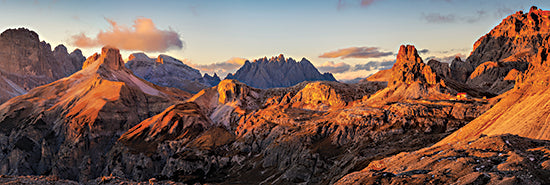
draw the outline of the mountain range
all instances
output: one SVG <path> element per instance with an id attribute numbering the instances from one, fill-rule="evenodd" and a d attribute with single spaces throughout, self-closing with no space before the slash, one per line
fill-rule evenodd
<path id="1" fill-rule="evenodd" d="M 278 56 L 270 58 L 265 57 L 263 58 L 257 59 L 251 62 L 247 60 L 241 68 L 239 68 L 235 74 L 228 74 L 225 79 L 235 79 L 252 87 L 261 88 L 290 87 L 304 81 L 336 81 L 332 74 L 328 73 L 321 74 L 311 63 L 311 62 L 304 58 L 298 62 L 291 58 L 285 58 L 282 54 Z"/>
<path id="2" fill-rule="evenodd" d="M 207 76 L 171 57 L 162 55 L 155 59 L 141 53 L 132 54 L 125 64 L 117 48 L 107 47 L 86 59 L 75 73 L 63 70 L 51 76 L 60 78 L 28 90 L 0 105 L 0 183 L 60 183 L 117 184 L 122 183 L 207 184 L 550 184 L 550 145 L 547 127 L 550 75 L 549 53 L 550 47 L 550 12 L 533 7 L 526 13 L 520 11 L 507 17 L 491 31 L 474 43 L 472 53 L 464 60 L 457 57 L 448 65 L 435 60 L 423 61 L 414 45 L 400 45 L 393 68 L 384 70 L 354 84 L 336 82 L 331 74 L 322 74 L 305 58 L 299 62 L 283 56 L 248 61 L 235 73 L 222 80 Z M 36 34 L 13 37 L 24 40 Z M 32 55 L 9 55 L 31 58 L 36 58 Z M 24 29 L 17 29 L 23 33 L 33 33 Z"/>

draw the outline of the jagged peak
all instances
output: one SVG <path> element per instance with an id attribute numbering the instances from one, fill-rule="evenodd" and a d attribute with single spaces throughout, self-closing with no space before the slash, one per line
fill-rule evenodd
<path id="1" fill-rule="evenodd" d="M 430 66 L 424 64 L 421 58 L 418 54 L 417 49 L 412 45 L 401 45 L 397 55 L 396 63 L 392 66 L 392 85 L 397 84 L 402 82 L 408 84 L 410 84 L 416 81 L 420 81 L 421 83 L 436 84 L 436 74 L 432 71 Z"/>
<path id="2" fill-rule="evenodd" d="M 84 63 L 83 65 L 83 69 L 86 68 L 92 64 L 99 62 L 98 66 L 102 66 L 108 68 L 108 69 L 117 70 L 124 69 L 124 62 L 120 54 L 120 50 L 116 48 L 108 46 L 104 46 L 102 49 L 101 55 L 96 53 L 88 58 Z"/>

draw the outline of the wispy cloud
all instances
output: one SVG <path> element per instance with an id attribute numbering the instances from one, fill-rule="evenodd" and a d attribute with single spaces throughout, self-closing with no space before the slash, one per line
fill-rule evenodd
<path id="1" fill-rule="evenodd" d="M 392 60 L 388 61 L 381 61 L 383 62 L 376 61 L 372 61 L 362 64 L 357 64 L 352 68 L 355 70 L 381 70 L 390 69 L 393 65 L 395 62 L 395 60 Z"/>
<path id="2" fill-rule="evenodd" d="M 379 0 L 338 0 L 337 10 L 342 10 L 348 7 L 360 7 L 365 8 L 373 5 L 376 1 L 381 1 Z"/>
<path id="3" fill-rule="evenodd" d="M 422 49 L 417 52 L 421 54 L 425 54 L 429 52 L 431 52 L 427 49 Z"/>
<path id="4" fill-rule="evenodd" d="M 171 29 L 167 30 L 162 30 L 157 28 L 151 19 L 145 18 L 139 18 L 134 21 L 134 25 L 131 27 L 120 25 L 114 21 L 109 19 L 106 19 L 112 27 L 109 30 L 101 31 L 94 37 L 89 37 L 82 33 L 74 35 L 70 38 L 72 44 L 78 47 L 84 48 L 97 47 L 105 45 L 109 45 L 125 50 L 136 50 L 148 52 L 164 52 L 173 48 L 179 49 L 183 48 L 183 42 L 180 38 L 179 34 Z"/>
<path id="5" fill-rule="evenodd" d="M 380 51 L 380 49 L 376 47 L 348 47 L 350 48 L 346 48 L 340 49 L 336 51 L 332 51 L 324 53 L 319 56 L 321 58 L 336 58 L 340 57 L 341 59 L 350 58 L 376 58 L 388 56 L 393 55 L 393 52 L 388 52 Z"/>
<path id="6" fill-rule="evenodd" d="M 451 14 L 433 13 L 422 13 L 422 19 L 429 23 L 437 23 L 435 24 L 450 23 L 462 22 L 469 23 L 474 23 L 482 19 L 483 17 L 487 15 L 487 12 L 483 10 L 478 10 L 473 14 L 462 16 L 450 13 Z"/>
<path id="7" fill-rule="evenodd" d="M 317 67 L 319 71 L 324 72 L 329 72 L 334 74 L 339 73 L 343 73 L 347 71 L 351 68 L 351 65 L 348 64 L 343 62 L 335 63 L 332 61 L 328 61 Z"/>
<path id="8" fill-rule="evenodd" d="M 365 78 L 381 70 L 390 69 L 396 61 L 394 60 L 386 60 L 384 61 L 370 61 L 366 63 L 351 65 L 343 62 L 337 63 L 330 61 L 323 64 L 317 67 L 320 71 L 325 72 L 332 72 L 336 79 L 342 81 L 348 81 L 353 80 L 359 78 Z"/>

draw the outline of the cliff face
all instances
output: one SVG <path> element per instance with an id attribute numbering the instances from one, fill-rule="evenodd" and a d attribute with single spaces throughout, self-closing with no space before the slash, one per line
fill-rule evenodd
<path id="1" fill-rule="evenodd" d="M 510 89 L 514 86 L 513 82 L 504 80 L 503 77 L 510 71 L 515 69 L 521 72 L 525 71 L 529 66 L 529 58 L 533 56 L 537 53 L 539 48 L 550 34 L 550 21 L 548 13 L 533 6 L 528 13 L 518 12 L 505 18 L 501 23 L 484 36 L 475 42 L 472 52 L 464 64 L 460 68 L 462 72 L 457 80 L 465 82 L 471 86 L 489 91 L 495 94 L 499 94 Z M 498 64 L 488 70 L 485 66 L 489 62 Z M 464 78 L 466 74 L 470 77 Z"/>
<path id="2" fill-rule="evenodd" d="M 104 158 L 105 153 L 115 144 L 117 138 L 124 132 L 150 116 L 159 113 L 176 101 L 190 96 L 189 94 L 178 90 L 159 87 L 136 77 L 126 68 L 118 50 L 113 48 L 103 48 L 101 54 L 96 54 L 88 58 L 84 65 L 83 69 L 72 75 L 49 84 L 35 88 L 24 95 L 13 98 L 0 106 L 0 148 L 4 151 L 0 156 L 2 167 L 0 171 L 4 174 L 32 175 L 51 174 L 67 179 L 85 181 L 99 176 L 106 164 Z"/>
<path id="3" fill-rule="evenodd" d="M 305 58 L 298 62 L 291 58 L 285 58 L 282 54 L 277 57 L 273 57 L 269 59 L 265 58 L 257 59 L 252 62 L 246 61 L 244 65 L 234 74 L 229 74 L 225 79 L 236 79 L 252 87 L 259 88 L 289 87 L 304 81 L 336 81 L 332 74 L 328 73 L 322 74 Z"/>
<path id="4" fill-rule="evenodd" d="M 2 87 L 0 91 L 0 104 L 15 96 L 23 94 L 35 87 L 49 83 L 78 71 L 82 67 L 82 63 L 85 59 L 79 49 L 69 54 L 64 45 L 59 45 L 52 51 L 50 45 L 43 41 L 41 43 L 38 36 L 35 32 L 22 28 L 17 29 L 9 29 L 0 34 L 0 87 Z"/>
<path id="5" fill-rule="evenodd" d="M 198 70 L 186 65 L 181 61 L 166 55 L 159 55 L 157 59 L 150 58 L 143 53 L 135 53 L 129 56 L 129 60 L 125 65 L 137 76 L 157 85 L 168 87 L 174 87 L 192 93 L 196 93 L 203 89 L 217 85 L 220 80 L 216 75 L 213 77 L 205 75 L 203 78 Z"/>

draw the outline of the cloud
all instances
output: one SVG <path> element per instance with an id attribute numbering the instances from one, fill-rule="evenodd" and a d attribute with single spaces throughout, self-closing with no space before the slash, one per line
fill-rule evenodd
<path id="1" fill-rule="evenodd" d="M 449 63 L 457 56 L 461 58 L 464 61 L 467 56 L 464 54 L 460 53 L 456 53 L 456 54 L 451 55 L 437 56 L 439 57 L 433 56 L 428 57 L 424 60 L 427 61 L 428 61 L 432 59 L 436 60 L 440 62 Z"/>
<path id="2" fill-rule="evenodd" d="M 429 23 L 434 23 L 438 24 L 447 23 L 454 23 L 458 22 L 473 23 L 477 22 L 483 18 L 487 15 L 487 12 L 483 10 L 478 10 L 474 13 L 466 16 L 460 16 L 453 14 L 430 13 L 422 13 L 422 19 Z"/>
<path id="3" fill-rule="evenodd" d="M 380 62 L 376 61 L 372 61 L 362 64 L 356 64 L 353 68 L 353 70 L 381 70 L 390 69 L 393 65 L 395 62 L 395 60 L 390 60 L 392 61 L 384 61 Z"/>
<path id="4" fill-rule="evenodd" d="M 427 49 L 422 49 L 418 51 L 419 53 L 424 54 L 428 53 L 430 51 Z"/>
<path id="5" fill-rule="evenodd" d="M 456 22 L 456 16 L 453 14 L 443 15 L 439 13 L 431 13 L 427 14 L 423 13 L 422 16 L 423 19 L 430 23 L 449 23 Z"/>
<path id="6" fill-rule="evenodd" d="M 195 64 L 189 63 L 190 66 L 198 69 L 203 72 L 211 74 L 216 73 L 221 77 L 219 78 L 223 78 L 229 73 L 233 73 L 243 65 L 247 59 L 243 58 L 235 57 L 223 62 L 208 64 Z"/>
<path id="7" fill-rule="evenodd" d="M 343 70 L 344 67 L 342 67 L 342 70 L 337 73 L 333 73 L 333 74 L 337 80 L 345 82 L 355 81 L 359 78 L 365 78 L 381 70 L 390 69 L 396 61 L 394 60 L 388 60 L 384 61 L 370 61 L 366 63 L 360 64 L 356 64 L 352 66 L 344 63 L 338 63 L 328 62 L 318 67 L 320 70 L 322 66 L 339 66 L 337 65 L 343 66 L 347 65 L 349 66 L 348 70 Z"/>
<path id="8" fill-rule="evenodd" d="M 71 36 L 71 44 L 82 48 L 99 47 L 105 45 L 109 45 L 125 50 L 136 50 L 148 52 L 164 52 L 170 49 L 175 48 L 179 49 L 183 48 L 183 42 L 180 38 L 179 34 L 171 29 L 167 30 L 161 30 L 156 27 L 151 19 L 145 18 L 137 18 L 131 27 L 117 24 L 114 20 L 106 19 L 112 27 L 109 30 L 101 31 L 93 38 L 87 36 L 83 33 Z"/>
<path id="9" fill-rule="evenodd" d="M 343 73 L 349 70 L 351 67 L 350 65 L 343 62 L 337 63 L 332 62 L 334 61 L 328 61 L 317 67 L 319 71 L 324 72 L 329 72 L 334 74 L 339 73 Z"/>
<path id="10" fill-rule="evenodd" d="M 373 3 L 381 0 L 338 0 L 337 8 L 338 10 L 342 10 L 349 7 L 356 7 L 360 6 L 361 8 L 365 8 L 371 6 L 372 6 Z"/>
<path id="11" fill-rule="evenodd" d="M 340 49 L 336 51 L 326 52 L 319 56 L 321 58 L 336 58 L 340 57 L 341 59 L 350 58 L 376 58 L 393 55 L 393 52 L 384 52 L 379 50 L 379 48 L 375 47 L 350 47 L 348 48 Z"/>
<path id="12" fill-rule="evenodd" d="M 376 1 L 378 0 L 361 0 L 361 6 L 366 7 L 367 7 L 371 5 Z"/>

